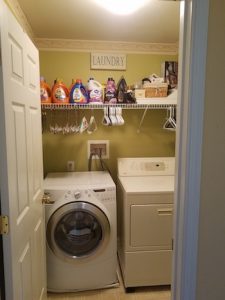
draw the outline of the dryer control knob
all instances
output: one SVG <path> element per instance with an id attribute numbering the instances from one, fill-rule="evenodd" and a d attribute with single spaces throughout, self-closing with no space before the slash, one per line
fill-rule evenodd
<path id="1" fill-rule="evenodd" d="M 75 199 L 79 199 L 81 196 L 80 192 L 78 191 L 74 193 L 74 195 Z"/>

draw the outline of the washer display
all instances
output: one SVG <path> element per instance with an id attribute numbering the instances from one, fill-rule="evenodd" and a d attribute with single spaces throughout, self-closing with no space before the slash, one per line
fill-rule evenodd
<path id="1" fill-rule="evenodd" d="M 116 269 L 117 265 L 116 250 L 116 208 L 115 185 L 107 172 L 76 172 L 72 173 L 49 173 L 44 182 L 45 192 L 50 196 L 53 203 L 45 205 L 46 219 L 47 259 L 47 287 L 49 291 L 59 292 L 94 289 L 106 287 L 117 283 L 117 278 Z M 97 270 L 98 276 L 95 275 Z"/>

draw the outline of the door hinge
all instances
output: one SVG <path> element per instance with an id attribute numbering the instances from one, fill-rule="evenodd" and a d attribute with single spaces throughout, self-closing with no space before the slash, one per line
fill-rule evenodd
<path id="1" fill-rule="evenodd" d="M 7 235 L 9 231 L 8 216 L 0 216 L 0 235 Z"/>

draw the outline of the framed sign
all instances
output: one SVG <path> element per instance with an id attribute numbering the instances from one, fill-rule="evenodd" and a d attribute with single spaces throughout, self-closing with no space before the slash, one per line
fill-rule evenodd
<path id="1" fill-rule="evenodd" d="M 114 70 L 126 70 L 126 56 L 125 54 L 105 53 L 91 53 L 91 69 Z"/>

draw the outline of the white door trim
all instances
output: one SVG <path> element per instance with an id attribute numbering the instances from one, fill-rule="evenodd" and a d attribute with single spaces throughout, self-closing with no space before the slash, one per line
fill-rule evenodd
<path id="1" fill-rule="evenodd" d="M 202 143 L 203 125 L 205 82 L 208 24 L 209 0 L 186 0 L 181 2 L 181 25 L 180 48 L 181 55 L 179 59 L 180 77 L 178 101 L 178 116 L 179 114 L 176 148 L 176 171 L 175 214 L 174 235 L 175 239 L 174 248 L 172 295 L 172 300 L 196 300 L 196 294 L 197 267 L 198 245 L 198 235 L 199 215 L 201 176 Z"/>

